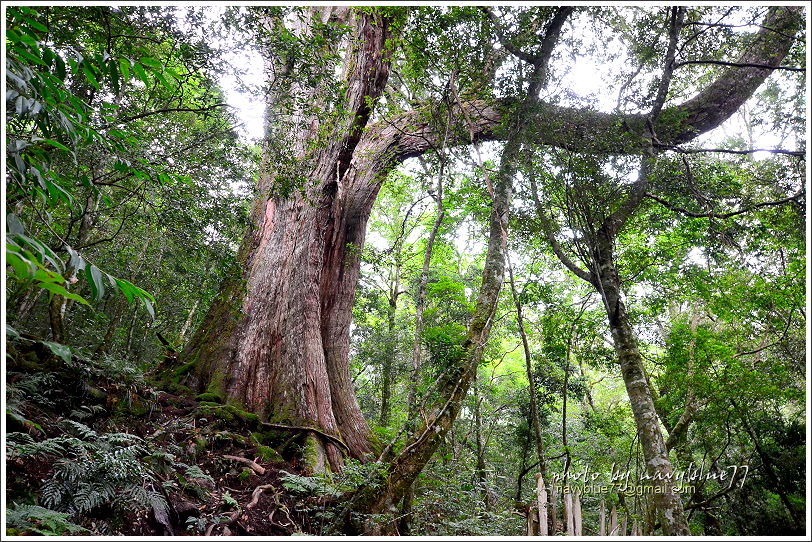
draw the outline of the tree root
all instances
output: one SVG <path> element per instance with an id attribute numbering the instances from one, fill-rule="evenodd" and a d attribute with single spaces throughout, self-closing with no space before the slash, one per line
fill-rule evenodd
<path id="1" fill-rule="evenodd" d="M 270 489 L 274 489 L 274 486 L 270 484 L 261 485 L 256 487 L 253 492 L 251 501 L 245 506 L 246 510 L 253 508 L 258 502 L 260 497 L 264 490 Z"/>
<path id="2" fill-rule="evenodd" d="M 350 451 L 348 445 L 343 442 L 339 437 L 332 435 L 314 427 L 285 425 L 283 424 L 264 422 L 260 422 L 262 426 L 270 429 L 291 430 L 303 432 L 312 432 L 321 436 L 333 442 L 339 446 L 348 454 Z"/>
<path id="3" fill-rule="evenodd" d="M 229 455 L 223 455 L 224 458 L 229 459 L 246 464 L 249 467 L 258 475 L 265 475 L 266 469 L 261 466 L 254 461 L 249 459 L 237 456 Z"/>

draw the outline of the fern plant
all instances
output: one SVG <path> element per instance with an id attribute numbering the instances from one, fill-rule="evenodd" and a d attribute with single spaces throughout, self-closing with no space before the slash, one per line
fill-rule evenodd
<path id="1" fill-rule="evenodd" d="M 84 528 L 69 521 L 68 514 L 53 511 L 39 506 L 12 504 L 6 511 L 6 532 L 8 536 L 38 534 L 36 535 L 57 536 L 68 534 L 78 534 L 88 532 Z"/>
<path id="2" fill-rule="evenodd" d="M 63 420 L 60 425 L 66 431 L 65 435 L 36 442 L 28 435 L 21 433 L 10 433 L 7 438 L 9 458 L 34 456 L 54 458 L 52 476 L 44 482 L 41 488 L 41 504 L 55 511 L 65 513 L 69 518 L 78 519 L 105 504 L 119 510 L 127 510 L 151 508 L 157 513 L 166 512 L 168 508 L 165 498 L 156 489 L 157 479 L 142 459 L 150 454 L 146 444 L 139 436 L 126 433 L 98 433 L 83 423 L 72 420 Z"/>

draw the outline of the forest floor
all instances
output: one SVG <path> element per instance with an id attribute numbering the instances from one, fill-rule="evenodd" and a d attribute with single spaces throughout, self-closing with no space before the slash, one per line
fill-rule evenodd
<path id="1" fill-rule="evenodd" d="M 328 497 L 302 494 L 285 487 L 286 480 L 304 480 L 298 459 L 303 432 L 264 428 L 255 415 L 220 403 L 208 393 L 196 398 L 177 389 L 172 394 L 144 381 L 137 384 L 103 374 L 110 370 L 85 359 L 64 360 L 48 351 L 43 341 L 30 340 L 9 347 L 8 398 L 6 427 L 9 450 L 6 460 L 6 495 L 9 506 L 47 507 L 44 515 L 37 512 L 7 528 L 7 534 L 61 534 L 57 523 L 48 515 L 51 510 L 67 515 L 62 518 L 87 530 L 89 534 L 143 535 L 288 535 L 296 533 L 318 533 Z M 141 501 L 139 487 L 161 497 Z M 81 494 L 91 499 L 90 503 L 81 500 Z"/>

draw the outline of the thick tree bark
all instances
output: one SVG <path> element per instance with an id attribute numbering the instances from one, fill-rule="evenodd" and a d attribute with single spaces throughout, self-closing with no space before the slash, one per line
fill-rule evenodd
<path id="1" fill-rule="evenodd" d="M 371 141 L 359 143 L 376 99 L 381 93 L 389 73 L 388 51 L 385 46 L 390 34 L 388 21 L 375 14 L 362 14 L 345 7 L 312 8 L 307 14 L 324 23 L 329 21 L 352 25 L 354 31 L 345 44 L 345 93 L 342 105 L 346 113 L 320 127 L 320 119 L 303 111 L 294 112 L 291 123 L 303 126 L 291 145 L 295 160 L 306 173 L 305 187 L 286 198 L 272 190 L 279 172 L 272 169 L 268 151 L 264 164 L 265 170 L 259 184 L 260 194 L 252 213 L 253 223 L 239 252 L 244 271 L 228 280 L 182 358 L 196 363 L 197 387 L 216 390 L 269 419 L 312 425 L 343 440 L 353 456 L 362 460 L 371 450 L 368 440 L 369 428 L 357 404 L 347 365 L 350 319 L 366 223 L 384 173 L 391 164 L 371 149 Z M 334 468 L 341 468 L 341 453 L 334 443 L 317 441 L 314 434 L 309 442 L 312 467 L 317 470 L 328 462 Z M 320 129 L 329 130 L 334 136 L 313 152 L 307 148 Z M 320 100 L 319 88 L 289 91 L 312 101 Z M 304 16 L 298 31 L 306 35 L 309 22 Z"/>

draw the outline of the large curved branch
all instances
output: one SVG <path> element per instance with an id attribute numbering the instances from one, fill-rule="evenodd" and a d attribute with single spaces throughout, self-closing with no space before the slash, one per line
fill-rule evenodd
<path id="1" fill-rule="evenodd" d="M 652 128 L 647 125 L 646 116 L 641 114 L 603 113 L 580 108 L 564 107 L 544 102 L 537 103 L 529 112 L 534 118 L 526 134 L 537 143 L 583 152 L 614 154 L 639 154 L 654 146 L 667 147 L 686 142 L 722 124 L 742 105 L 769 76 L 773 69 L 752 66 L 728 68 L 710 85 L 682 104 L 664 108 Z M 369 125 L 364 137 L 376 141 L 369 144 L 387 153 L 394 163 L 422 154 L 439 143 L 440 135 L 430 123 L 431 104 L 421 108 Z M 775 67 L 780 65 L 794 41 L 792 37 L 801 25 L 800 7 L 770 7 L 760 30 L 754 35 L 750 45 L 736 63 Z M 460 128 L 451 138 L 450 144 L 470 144 L 469 127 L 476 140 L 496 140 L 503 137 L 500 128 L 509 111 L 518 103 L 518 99 L 504 99 L 491 103 L 481 100 L 472 100 L 456 105 L 465 109 L 459 113 Z M 463 130 L 462 119 L 466 115 L 472 125 Z"/>

